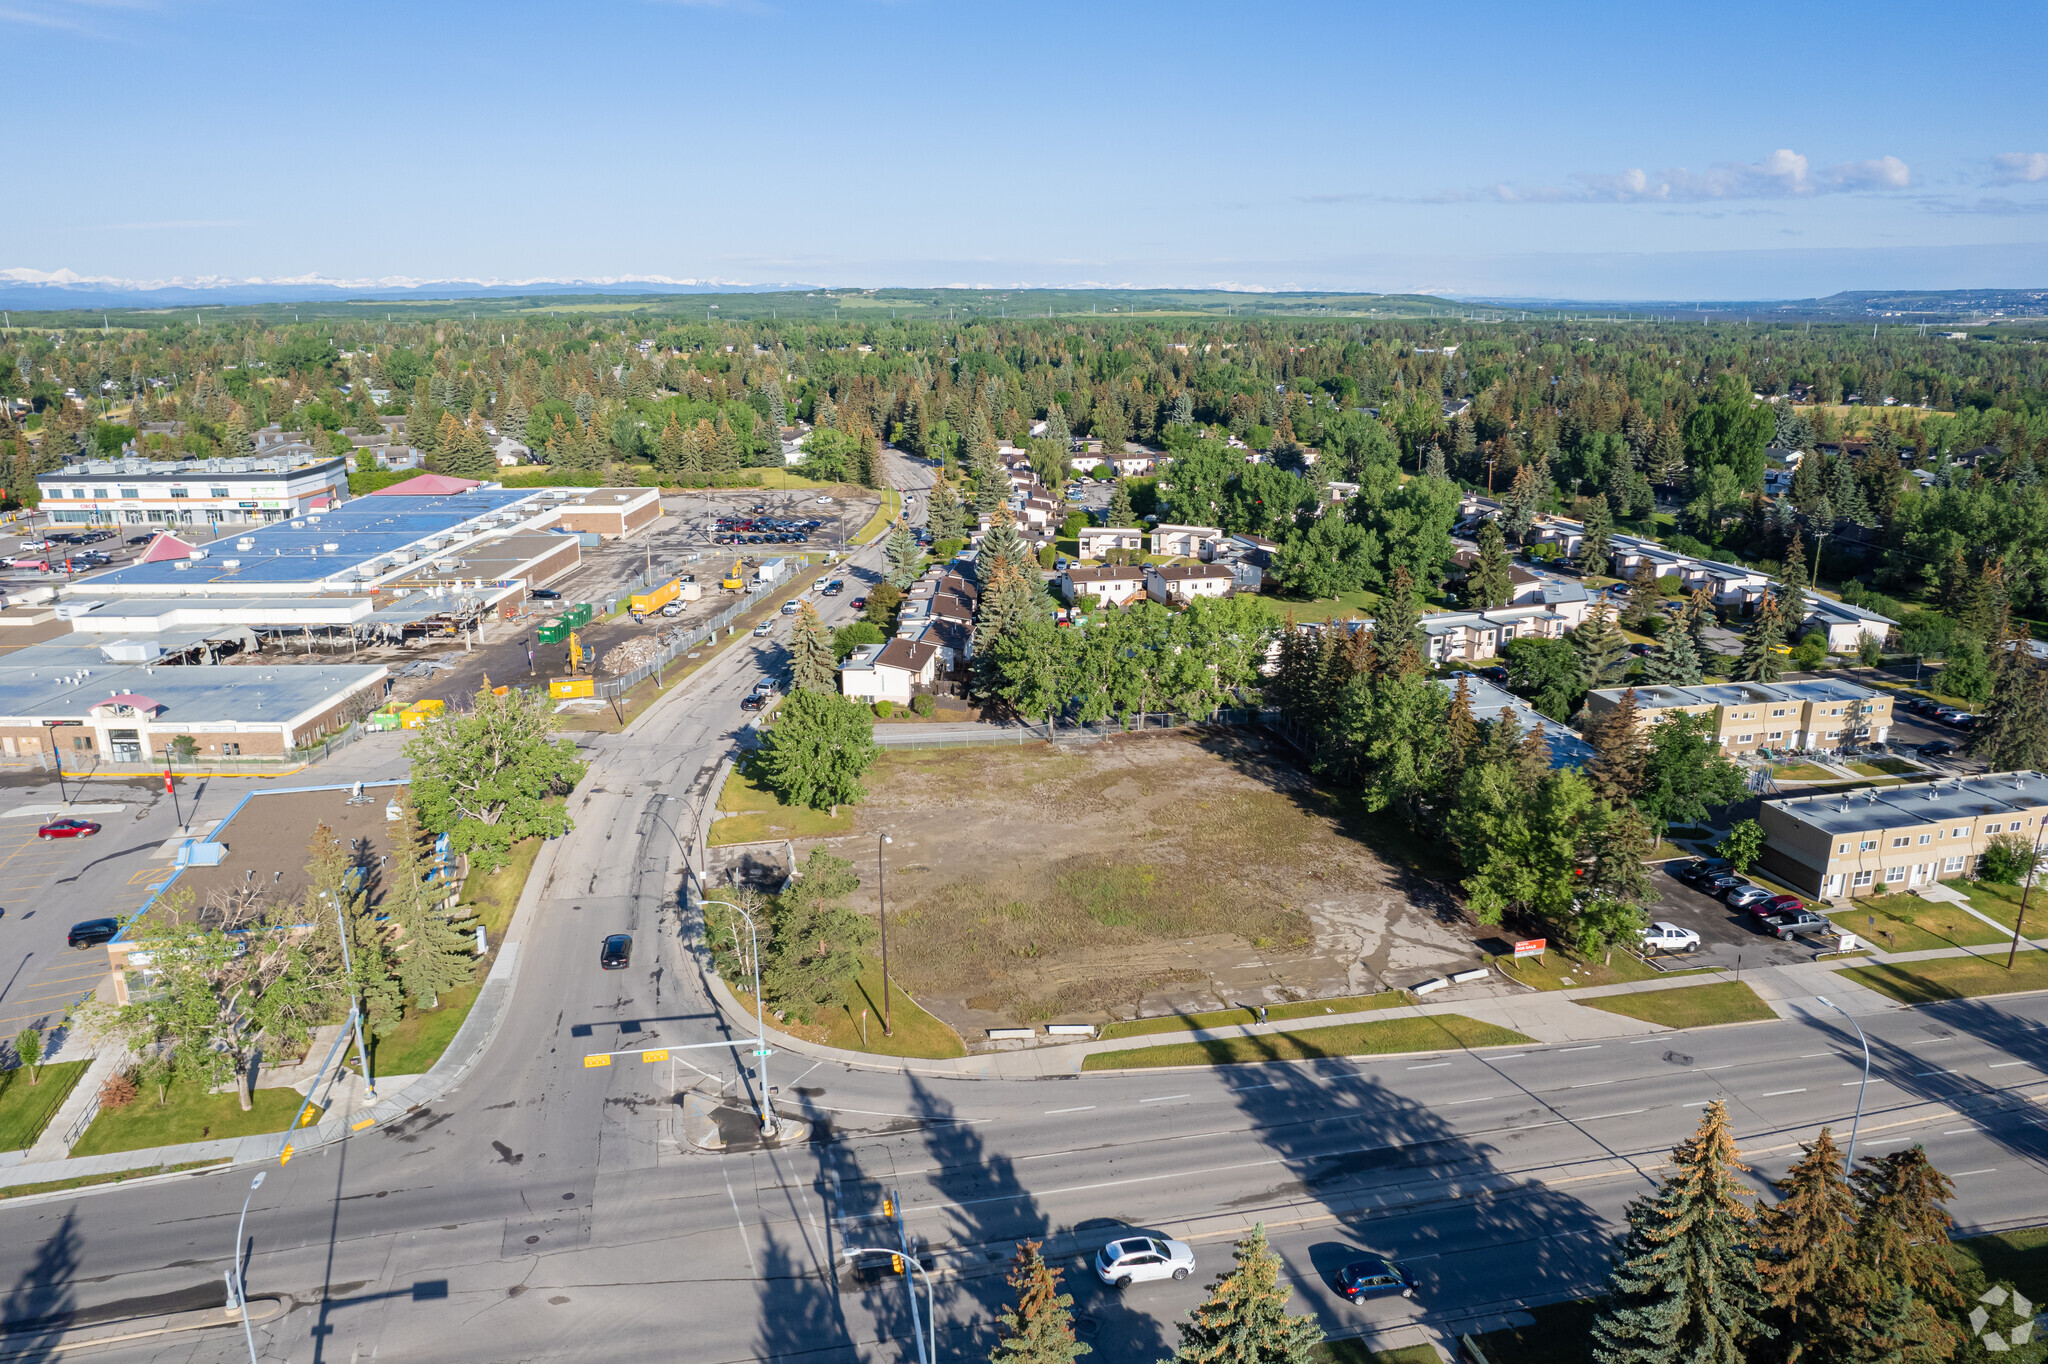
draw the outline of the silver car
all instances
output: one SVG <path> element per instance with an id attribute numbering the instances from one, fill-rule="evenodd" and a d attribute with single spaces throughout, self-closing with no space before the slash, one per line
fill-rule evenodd
<path id="1" fill-rule="evenodd" d="M 1120 1288 L 1142 1280 L 1187 1279 L 1195 1266 L 1194 1252 L 1184 1242 L 1146 1237 L 1130 1237 L 1106 1244 L 1096 1258 L 1093 1268 L 1102 1282 Z"/>
<path id="2" fill-rule="evenodd" d="M 1747 884 L 1730 890 L 1724 900 L 1731 908 L 1742 909 L 1765 900 L 1775 898 L 1776 892 L 1754 884 Z"/>

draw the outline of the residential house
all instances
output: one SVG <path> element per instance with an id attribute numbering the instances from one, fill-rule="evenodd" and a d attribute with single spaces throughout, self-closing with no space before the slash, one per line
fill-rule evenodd
<path id="1" fill-rule="evenodd" d="M 1225 539 L 1221 528 L 1167 523 L 1159 523 L 1152 527 L 1152 553 L 1160 555 L 1169 555 L 1207 560 L 1214 557 L 1217 547 Z"/>
<path id="2" fill-rule="evenodd" d="M 1636 707 L 1646 728 L 1675 713 L 1711 716 L 1717 744 L 1731 754 L 1753 752 L 1761 748 L 1834 750 L 1884 742 L 1892 720 L 1891 694 L 1835 679 L 1810 679 L 1775 683 L 1738 682 L 1684 686 L 1659 685 L 1595 690 L 1588 695 L 1583 721 L 1591 725 L 1619 706 L 1625 694 L 1633 689 Z"/>
<path id="3" fill-rule="evenodd" d="M 2048 814 L 2048 777 L 2037 771 L 2014 771 L 1955 778 L 1928 783 L 1765 800 L 1757 817 L 1767 836 L 1761 860 L 1763 868 L 1807 895 L 1835 898 L 1897 893 L 1942 880 L 1975 875 L 1989 840 L 2005 835 L 2036 843 Z"/>
<path id="4" fill-rule="evenodd" d="M 1185 606 L 1198 597 L 1220 597 L 1228 594 L 1236 583 L 1235 575 L 1228 567 L 1212 564 L 1184 566 L 1146 565 L 1145 570 L 1145 591 L 1152 599 L 1172 605 Z"/>
<path id="5" fill-rule="evenodd" d="M 840 666 L 842 694 L 869 703 L 886 700 L 907 706 L 914 695 L 929 691 L 937 670 L 940 651 L 935 643 L 896 638 L 879 645 L 860 645 Z"/>
<path id="6" fill-rule="evenodd" d="M 1511 720 L 1524 734 L 1532 728 L 1539 729 L 1545 737 L 1552 768 L 1585 766 L 1593 757 L 1592 744 L 1568 726 L 1536 711 L 1519 697 L 1478 677 L 1463 678 L 1467 688 L 1468 703 L 1476 719 L 1487 721 Z M 1455 693 L 1459 678 L 1441 678 L 1436 681 L 1448 692 Z"/>
<path id="7" fill-rule="evenodd" d="M 1143 552 L 1144 530 L 1132 527 L 1083 527 L 1078 534 L 1078 554 L 1085 559 L 1102 558 L 1107 552 L 1121 550 L 1135 552 Z"/>
<path id="8" fill-rule="evenodd" d="M 1071 567 L 1061 573 L 1056 582 L 1060 595 L 1071 605 L 1078 604 L 1081 596 L 1091 596 L 1110 606 L 1122 606 L 1146 592 L 1146 570 L 1140 566 L 1110 566 L 1097 568 Z"/>

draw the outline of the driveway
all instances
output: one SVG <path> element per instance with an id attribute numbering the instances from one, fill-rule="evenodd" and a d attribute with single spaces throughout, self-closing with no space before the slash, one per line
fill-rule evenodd
<path id="1" fill-rule="evenodd" d="M 1691 859 L 1680 858 L 1666 863 L 1652 876 L 1652 888 L 1659 898 L 1646 908 L 1652 921 L 1668 921 L 1700 933 L 1702 943 L 1699 950 L 1682 958 L 1685 966 L 1732 968 L 1740 965 L 1774 965 L 1807 962 L 1813 958 L 1813 948 L 1797 942 L 1782 942 L 1756 928 L 1747 912 L 1734 910 L 1718 899 L 1704 894 L 1680 882 L 1671 873 Z"/>

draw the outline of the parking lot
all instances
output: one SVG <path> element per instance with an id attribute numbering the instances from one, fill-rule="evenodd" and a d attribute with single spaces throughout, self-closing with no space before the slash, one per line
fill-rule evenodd
<path id="1" fill-rule="evenodd" d="M 1652 878 L 1652 887 L 1659 898 L 1645 909 L 1651 921 L 1667 921 L 1699 933 L 1702 942 L 1698 951 L 1660 960 L 1674 969 L 1792 964 L 1812 960 L 1816 947 L 1798 940 L 1781 941 L 1759 927 L 1746 911 L 1732 909 L 1718 898 L 1702 893 L 1671 875 L 1692 860 L 1687 856 L 1667 861 Z"/>

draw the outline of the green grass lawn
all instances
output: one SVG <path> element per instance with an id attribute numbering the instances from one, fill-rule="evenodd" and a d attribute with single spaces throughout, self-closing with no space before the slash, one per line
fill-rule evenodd
<path id="1" fill-rule="evenodd" d="M 1715 837 L 1710 829 L 1693 826 L 1675 826 L 1666 829 L 1665 834 L 1666 839 L 1700 840 Z"/>
<path id="2" fill-rule="evenodd" d="M 74 1158 L 191 1142 L 283 1132 L 304 1099 L 292 1089 L 260 1089 L 254 1092 L 252 1111 L 243 1112 L 234 1093 L 212 1094 L 193 1086 L 171 1086 L 165 1106 L 155 1102 L 154 1088 L 145 1086 L 134 1101 L 121 1108 L 103 1109 L 70 1152 Z M 308 1117 L 317 1122 L 320 1111 L 316 1105 L 308 1110 Z"/>
<path id="3" fill-rule="evenodd" d="M 37 1067 L 35 1083 L 31 1084 L 29 1070 L 20 1067 L 0 1074 L 0 1151 L 25 1150 L 33 1146 L 47 1124 L 89 1066 L 88 1060 Z"/>
<path id="4" fill-rule="evenodd" d="M 878 958 L 865 958 L 861 975 L 845 987 L 839 1003 L 822 1010 L 814 1022 L 808 1025 L 767 1019 L 768 1026 L 828 1046 L 878 1055 L 930 1059 L 965 1056 L 963 1040 L 947 1025 L 923 1009 L 893 980 L 889 991 L 893 1036 L 884 1036 L 882 1029 L 882 974 Z M 747 1016 L 752 1018 L 753 998 L 745 988 L 734 988 L 733 992 Z M 864 1043 L 862 1014 L 867 1012 Z"/>
<path id="5" fill-rule="evenodd" d="M 1390 1351 L 1375 1351 L 1368 1348 L 1356 1337 L 1322 1343 L 1314 1348 L 1309 1357 L 1313 1364 L 1440 1364 L 1440 1358 L 1435 1349 L 1427 1345 L 1415 1345 Z"/>
<path id="6" fill-rule="evenodd" d="M 1837 774 L 1815 765 L 1807 763 L 1785 763 L 1772 765 L 1771 771 L 1774 779 L 1800 782 L 1836 780 Z"/>
<path id="7" fill-rule="evenodd" d="M 1286 1033 L 1271 1033 L 1249 1038 L 1212 1039 L 1090 1055 L 1083 1062 L 1084 1071 L 1209 1064 L 1213 1065 L 1305 1060 L 1339 1056 L 1383 1054 L 1529 1043 L 1530 1039 L 1513 1031 L 1455 1014 L 1373 1021 Z"/>
<path id="8" fill-rule="evenodd" d="M 2022 893 L 2019 887 L 1982 881 L 1957 880 L 1945 883 L 1964 892 L 1972 906 L 1980 912 L 2004 925 L 2009 933 L 2017 921 Z M 2034 926 L 2034 936 L 2042 936 L 2044 930 L 2048 930 L 2048 903 L 2044 903 L 2042 896 L 2028 895 L 2027 900 L 2027 917 Z"/>
<path id="9" fill-rule="evenodd" d="M 844 807 L 836 817 L 825 811 L 783 805 L 773 792 L 735 768 L 729 776 L 715 808 L 726 816 L 713 822 L 708 838 L 710 846 L 764 841 L 776 838 L 825 838 L 852 832 L 854 819 L 851 807 Z"/>
<path id="10" fill-rule="evenodd" d="M 1687 1028 L 1727 1023 L 1768 1020 L 1777 1016 L 1746 983 L 1720 982 L 1596 998 L 1579 998 L 1574 1001 L 1584 1006 L 1674 1028 Z"/>
<path id="11" fill-rule="evenodd" d="M 1918 765 L 1903 759 L 1891 757 L 1884 757 L 1872 760 L 1860 761 L 1849 764 L 1850 770 L 1866 776 L 1891 775 L 1909 775 L 1923 770 Z"/>
<path id="12" fill-rule="evenodd" d="M 30 1196 L 149 1177 L 210 1167 L 223 1167 L 231 1163 L 225 1158 L 215 1160 L 188 1162 L 164 1166 L 160 1168 L 149 1168 L 21 1185 L 0 1187 L 0 1199 Z"/>
<path id="13" fill-rule="evenodd" d="M 1290 611 L 1297 623 L 1303 624 L 1357 616 L 1371 619 L 1379 608 L 1378 594 L 1363 590 L 1342 592 L 1333 598 L 1293 598 L 1270 594 L 1263 597 L 1278 620 L 1284 621 Z"/>
<path id="14" fill-rule="evenodd" d="M 2019 953 L 2012 970 L 2005 969 L 2004 956 L 1937 959 L 1905 965 L 1877 964 L 1846 969 L 1842 974 L 1901 1003 L 1914 1004 L 1943 1000 L 2048 989 L 2048 952 L 2036 950 Z"/>
<path id="15" fill-rule="evenodd" d="M 539 837 L 531 837 L 514 844 L 510 849 L 507 863 L 492 873 L 471 876 L 464 882 L 460 901 L 462 917 L 475 917 L 486 928 L 488 944 L 494 949 L 506 930 L 543 842 Z"/>
<path id="16" fill-rule="evenodd" d="M 2048 1277 L 2048 1227 L 2034 1227 L 1956 1241 L 1951 1248 L 1951 1256 L 1962 1264 L 1979 1269 L 1988 1282 L 2036 1285 Z"/>
<path id="17" fill-rule="evenodd" d="M 1179 1014 L 1113 1022 L 1098 1031 L 1103 1039 L 1143 1036 L 1256 1023 L 1256 1010 L 1254 1006 L 1188 1014 Z M 1329 1014 L 1345 1014 L 1389 1008 L 1406 1002 L 1406 996 L 1397 990 L 1374 995 L 1316 1000 L 1268 1006 L 1268 1021 L 1279 1021 Z"/>
<path id="18" fill-rule="evenodd" d="M 440 996 L 439 1008 L 428 1012 L 409 1012 L 390 1035 L 380 1039 L 366 1035 L 375 1076 L 423 1074 L 438 1061 L 471 1009 L 480 990 L 479 983 Z M 354 1068 L 351 1050 L 350 1069 Z"/>
<path id="19" fill-rule="evenodd" d="M 1553 947 L 1540 956 L 1516 959 L 1511 956 L 1495 957 L 1492 963 L 1509 978 L 1541 990 L 1550 991 L 1620 983 L 1657 978 L 1664 974 L 1628 952 L 1617 947 L 1610 960 L 1588 961 Z"/>
<path id="20" fill-rule="evenodd" d="M 1531 1325 L 1488 1332 L 1475 1338 L 1490 1364 L 1584 1364 L 1589 1356 L 1588 1336 L 1598 1312 L 1598 1302 L 1594 1298 L 1527 1308 L 1535 1320 Z"/>
<path id="21" fill-rule="evenodd" d="M 1855 909 L 1828 915 L 1839 927 L 1889 951 L 1907 952 L 1951 947 L 1985 945 L 2002 940 L 2002 934 L 1953 904 L 1927 901 L 1908 893 L 1873 898 L 1859 903 Z"/>
<path id="22" fill-rule="evenodd" d="M 862 528 L 848 542 L 852 545 L 863 545 L 878 537 L 895 521 L 902 511 L 902 498 L 900 492 L 892 488 L 882 490 L 881 502 L 876 512 Z"/>

